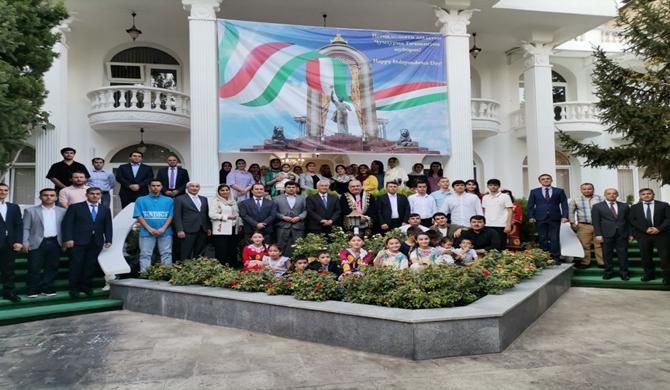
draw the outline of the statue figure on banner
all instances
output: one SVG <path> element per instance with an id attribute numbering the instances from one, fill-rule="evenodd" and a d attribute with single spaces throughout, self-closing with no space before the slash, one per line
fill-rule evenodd
<path id="1" fill-rule="evenodd" d="M 273 130 L 273 134 L 271 140 L 273 145 L 282 146 L 286 146 L 287 142 L 284 134 L 284 130 L 282 126 L 275 126 Z"/>
<path id="2" fill-rule="evenodd" d="M 339 97 L 336 98 L 334 88 L 335 87 L 331 86 L 331 101 L 335 106 L 335 111 L 333 115 L 332 119 L 337 125 L 337 132 L 340 134 L 348 134 L 348 111 L 352 111 L 348 104 L 344 102 L 343 98 Z"/>
<path id="3" fill-rule="evenodd" d="M 407 129 L 401 129 L 400 132 L 400 138 L 397 143 L 397 145 L 404 147 L 414 146 L 416 144 L 414 144 L 410 135 L 410 131 Z"/>

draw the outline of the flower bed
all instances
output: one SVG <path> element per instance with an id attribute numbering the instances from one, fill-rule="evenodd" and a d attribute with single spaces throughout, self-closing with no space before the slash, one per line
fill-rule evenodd
<path id="1" fill-rule="evenodd" d="M 143 277 L 147 279 L 168 281 L 174 285 L 199 285 L 251 292 L 265 292 L 270 295 L 291 295 L 297 299 L 312 301 L 332 300 L 400 308 L 419 309 L 449 307 L 466 305 L 488 294 L 499 294 L 517 284 L 520 280 L 531 277 L 552 262 L 548 253 L 536 249 L 519 252 L 493 252 L 481 258 L 471 267 L 448 265 L 433 266 L 419 271 L 390 269 L 370 267 L 364 276 L 351 276 L 337 282 L 331 274 L 308 271 L 276 278 L 268 271 L 244 272 L 220 265 L 216 260 L 205 258 L 192 259 L 170 266 L 159 264 L 150 267 Z"/>

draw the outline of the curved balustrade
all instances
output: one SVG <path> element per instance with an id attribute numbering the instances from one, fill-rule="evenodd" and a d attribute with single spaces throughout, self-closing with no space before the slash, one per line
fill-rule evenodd
<path id="1" fill-rule="evenodd" d="M 479 98 L 471 100 L 471 111 L 473 131 L 475 137 L 480 137 L 480 138 L 492 136 L 499 133 L 500 128 L 499 111 L 500 105 L 497 101 L 489 99 L 480 99 Z"/>
<path id="2" fill-rule="evenodd" d="M 89 114 L 89 121 L 92 127 L 97 130 L 118 128 L 137 125 L 147 125 L 154 124 L 167 127 L 190 128 L 190 99 L 188 95 L 178 91 L 141 86 L 113 86 L 101 88 L 91 91 L 87 95 L 91 103 L 91 108 Z"/>
<path id="3" fill-rule="evenodd" d="M 561 130 L 579 140 L 598 136 L 603 134 L 605 127 L 601 122 L 598 114 L 599 112 L 594 102 L 563 102 L 553 104 L 553 117 L 556 130 Z M 522 108 L 511 113 L 511 126 L 518 138 L 526 138 L 525 110 Z"/>

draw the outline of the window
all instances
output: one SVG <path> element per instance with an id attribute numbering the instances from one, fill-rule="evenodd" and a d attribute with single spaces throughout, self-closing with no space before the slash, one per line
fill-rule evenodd
<path id="1" fill-rule="evenodd" d="M 133 47 L 122 51 L 113 56 L 111 60 L 107 64 L 107 75 L 110 85 L 133 85 L 137 84 L 159 88 L 177 90 L 180 79 L 180 66 L 178 61 L 173 57 L 167 53 L 161 50 L 149 47 Z"/>
<path id="2" fill-rule="evenodd" d="M 567 101 L 567 82 L 564 77 L 557 72 L 552 70 L 551 74 L 552 76 L 552 91 L 553 103 L 561 103 Z M 522 73 L 519 79 L 518 86 L 519 99 L 521 103 L 525 103 L 525 95 L 524 76 Z"/>
<path id="3" fill-rule="evenodd" d="M 568 198 L 571 196 L 570 173 L 571 168 L 569 158 L 560 152 L 556 151 L 555 155 L 556 165 L 556 177 L 554 177 L 554 186 L 564 189 Z M 529 194 L 530 188 L 528 173 L 528 160 L 526 156 L 522 164 L 524 194 Z M 536 178 L 531 178 L 534 184 L 536 183 Z M 532 186 L 536 187 L 537 185 Z"/>
<path id="4" fill-rule="evenodd" d="M 8 178 L 10 189 L 10 198 L 12 202 L 25 205 L 31 205 L 35 203 L 35 163 L 36 159 L 35 154 L 35 149 L 29 146 L 25 146 L 19 153 L 17 157 L 10 167 L 8 174 Z"/>

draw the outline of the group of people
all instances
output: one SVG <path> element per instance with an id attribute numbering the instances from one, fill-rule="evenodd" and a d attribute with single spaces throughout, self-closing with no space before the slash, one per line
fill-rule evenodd
<path id="1" fill-rule="evenodd" d="M 523 212 L 509 190 L 502 190 L 499 179 L 487 180 L 487 194 L 480 193 L 477 181 L 450 180 L 443 176 L 440 162 L 431 163 L 428 173 L 417 163 L 408 175 L 400 166 L 397 157 L 389 158 L 386 171 L 379 160 L 370 165 L 337 166 L 335 176 L 324 165 L 317 171 L 314 162 L 307 162 L 305 172 L 272 159 L 266 171 L 246 169 L 246 160 L 238 159 L 235 164 L 223 163 L 216 195 L 210 198 L 200 195 L 200 184 L 192 180 L 175 155 L 168 155 L 166 165 L 154 176 L 154 170 L 142 162 L 143 154 L 136 150 L 130 154 L 128 163 L 120 166 L 115 175 L 105 169 L 103 158 L 94 158 L 90 170 L 74 159 L 75 149 L 61 149 L 63 160 L 52 165 L 47 176 L 55 185 L 40 191 L 40 204 L 21 212 L 17 205 L 6 202 L 10 188 L 0 183 L 0 255 L 4 298 L 16 301 L 20 299 L 13 291 L 13 268 L 16 251 L 28 253 L 29 276 L 28 296 L 51 295 L 62 250 L 68 250 L 70 258 L 70 295 L 92 294 L 90 281 L 97 268 L 97 258 L 102 249 L 112 245 L 112 215 L 109 207 L 111 190 L 118 182 L 122 207 L 134 202 L 134 215 L 139 225 L 139 269 L 146 272 L 156 248 L 163 264 L 200 256 L 210 241 L 220 263 L 247 269 L 269 268 L 279 275 L 293 268 L 324 267 L 337 276 L 361 272 L 362 266 L 377 265 L 398 268 L 419 268 L 438 263 L 468 264 L 489 250 L 521 249 L 520 234 Z M 616 189 L 606 189 L 603 200 L 589 183 L 581 184 L 581 196 L 569 201 L 564 191 L 552 185 L 552 176 L 544 174 L 538 178 L 541 187 L 531 190 L 528 201 L 528 221 L 536 226 L 540 247 L 548 251 L 557 263 L 561 262 L 559 230 L 562 223 L 570 222 L 585 249 L 585 256 L 576 262 L 577 267 L 590 266 L 593 243 L 598 265 L 604 268 L 604 279 L 614 276 L 613 254 L 618 254 L 620 278 L 628 281 L 627 242 L 631 234 L 638 240 L 645 274 L 643 282 L 656 278 L 652 255 L 654 246 L 661 256 L 664 282 L 670 282 L 670 205 L 655 200 L 652 189 L 640 189 L 641 202 L 630 207 L 617 199 Z M 342 248 L 339 258 L 332 262 L 323 254 L 312 264 L 304 264 L 303 258 L 291 261 L 294 242 L 308 233 L 329 234 L 334 226 L 340 226 L 351 235 L 348 248 Z M 364 238 L 372 233 L 385 233 L 400 228 L 404 239 L 387 238 L 385 250 L 375 255 L 364 250 Z M 410 188 L 411 196 L 399 194 L 400 187 Z"/>

